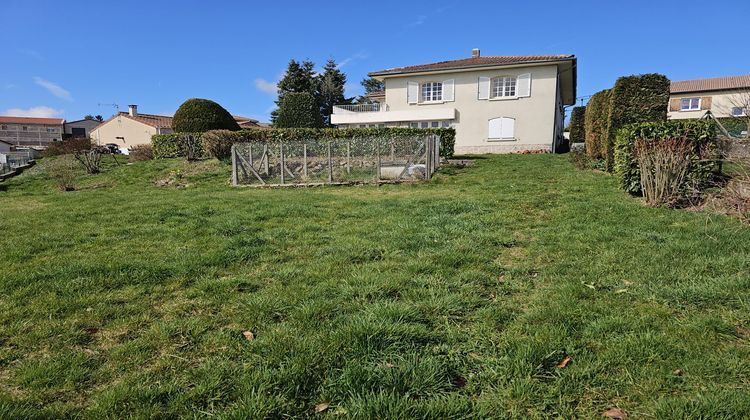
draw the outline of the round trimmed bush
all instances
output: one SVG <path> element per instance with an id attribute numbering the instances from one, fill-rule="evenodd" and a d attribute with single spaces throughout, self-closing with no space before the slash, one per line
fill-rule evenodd
<path id="1" fill-rule="evenodd" d="M 183 133 L 200 133 L 212 130 L 240 130 L 239 126 L 229 112 L 216 102 L 206 99 L 192 98 L 184 102 L 178 109 L 173 117 L 172 128 L 174 132 Z"/>

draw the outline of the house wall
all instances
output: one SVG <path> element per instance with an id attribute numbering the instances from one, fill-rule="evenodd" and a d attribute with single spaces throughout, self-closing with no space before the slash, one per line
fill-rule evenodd
<path id="1" fill-rule="evenodd" d="M 151 144 L 151 137 L 157 133 L 157 129 L 153 127 L 131 119 L 122 115 L 118 115 L 112 119 L 100 125 L 91 132 L 91 137 L 96 143 L 101 145 L 109 143 L 117 144 L 121 148 L 126 149 L 138 145 L 147 144 Z"/>
<path id="2" fill-rule="evenodd" d="M 540 149 L 551 150 L 555 139 L 561 129 L 556 127 L 559 123 L 558 118 L 558 71 L 556 65 L 544 65 L 492 70 L 479 70 L 440 74 L 391 77 L 385 79 L 386 91 L 386 101 L 389 112 L 442 109 L 456 109 L 453 126 L 456 130 L 456 153 L 462 154 L 483 153 L 504 153 L 519 150 L 527 150 Z M 515 76 L 531 72 L 531 86 L 530 97 L 509 99 L 478 100 L 478 77 Z M 417 82 L 441 81 L 454 78 L 455 101 L 436 104 L 409 104 L 407 98 L 407 81 Z M 515 118 L 515 140 L 489 140 L 489 120 L 498 117 Z"/>
<path id="3" fill-rule="evenodd" d="M 741 93 L 730 91 L 709 91 L 705 92 L 670 94 L 670 103 L 668 113 L 668 119 L 678 119 L 701 118 L 708 109 L 716 117 L 731 117 L 731 111 L 733 107 L 738 106 L 740 103 L 747 102 L 746 98 L 750 93 Z M 675 108 L 679 109 L 679 100 L 683 98 L 704 98 L 701 102 L 701 110 L 689 111 L 683 111 L 675 110 Z M 710 106 L 706 105 L 705 98 L 710 98 Z M 673 106 L 677 103 L 677 107 Z"/>
<path id="4" fill-rule="evenodd" d="M 76 121 L 65 124 L 64 128 L 64 132 L 69 135 L 72 135 L 72 128 L 81 128 L 85 129 L 85 133 L 86 137 L 91 137 L 91 131 L 101 124 L 101 122 L 96 120 L 82 120 L 80 121 Z"/>
<path id="5" fill-rule="evenodd" d="M 52 142 L 62 140 L 63 125 L 29 124 L 3 123 L 0 126 L 0 140 L 20 146 L 28 146 L 45 147 Z"/>

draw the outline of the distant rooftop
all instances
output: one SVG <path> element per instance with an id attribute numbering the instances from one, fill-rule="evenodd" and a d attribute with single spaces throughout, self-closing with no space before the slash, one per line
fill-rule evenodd
<path id="1" fill-rule="evenodd" d="M 64 124 L 65 120 L 61 118 L 44 118 L 28 117 L 6 116 L 0 116 L 0 123 L 21 124 L 29 124 L 60 125 Z"/>
<path id="2" fill-rule="evenodd" d="M 741 76 L 731 76 L 693 80 L 677 81 L 672 81 L 670 88 L 670 93 L 683 93 L 709 91 L 726 90 L 743 89 L 750 88 L 750 75 L 743 75 Z"/>
<path id="3" fill-rule="evenodd" d="M 518 56 L 482 56 L 476 51 L 476 55 L 469 58 L 416 65 L 387 69 L 369 73 L 370 77 L 432 71 L 492 67 L 505 65 L 529 64 L 575 60 L 575 55 L 540 55 Z"/>

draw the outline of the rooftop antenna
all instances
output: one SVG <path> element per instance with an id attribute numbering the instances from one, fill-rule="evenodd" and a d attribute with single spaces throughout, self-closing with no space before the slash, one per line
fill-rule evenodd
<path id="1" fill-rule="evenodd" d="M 98 103 L 98 106 L 111 106 L 115 108 L 116 109 L 116 113 L 119 114 L 120 111 L 118 110 L 120 109 L 118 104 L 114 103 Z"/>

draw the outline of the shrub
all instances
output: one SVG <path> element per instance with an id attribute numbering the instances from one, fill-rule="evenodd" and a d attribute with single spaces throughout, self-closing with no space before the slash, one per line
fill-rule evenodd
<path id="1" fill-rule="evenodd" d="M 658 74 L 646 74 L 622 77 L 617 80 L 611 92 L 609 115 L 602 153 L 605 160 L 605 167 L 607 171 L 612 172 L 614 168 L 614 150 L 617 131 L 624 126 L 632 123 L 665 121 L 668 107 L 670 83 L 668 77 Z"/>
<path id="2" fill-rule="evenodd" d="M 76 162 L 70 155 L 63 155 L 56 158 L 47 160 L 45 158 L 44 167 L 48 176 L 53 180 L 60 191 L 71 191 L 75 189 L 75 183 L 74 185 Z"/>
<path id="3" fill-rule="evenodd" d="M 591 169 L 592 164 L 588 156 L 585 151 L 579 149 L 575 149 L 570 152 L 569 157 L 572 163 L 577 169 L 582 170 Z"/>
<path id="4" fill-rule="evenodd" d="M 412 128 L 376 128 L 334 129 L 330 128 L 318 129 L 275 129 L 249 129 L 228 133 L 224 132 L 214 140 L 230 144 L 222 146 L 215 145 L 214 157 L 221 155 L 221 148 L 231 148 L 231 144 L 243 142 L 267 142 L 282 141 L 291 142 L 312 139 L 334 141 L 349 139 L 367 139 L 371 138 L 396 139 L 414 135 L 435 134 L 440 137 L 440 155 L 445 158 L 452 158 L 455 144 L 455 129 L 451 128 L 422 129 Z M 196 145 L 199 157 L 209 154 L 203 151 L 204 146 L 202 137 L 206 134 L 172 133 L 174 134 L 156 135 L 152 137 L 153 154 L 156 159 L 186 156 L 187 152 L 185 144 L 187 137 L 191 135 L 202 140 Z"/>
<path id="5" fill-rule="evenodd" d="M 586 152 L 589 158 L 598 160 L 603 157 L 602 150 L 602 146 L 607 135 L 607 123 L 609 114 L 610 98 L 610 90 L 608 89 L 594 94 L 589 100 L 584 117 L 584 123 Z"/>
<path id="6" fill-rule="evenodd" d="M 143 144 L 141 145 L 137 145 L 130 148 L 130 155 L 129 153 L 130 158 L 136 161 L 145 161 L 153 159 L 153 155 L 152 146 L 148 144 Z"/>
<path id="7" fill-rule="evenodd" d="M 227 130 L 213 130 L 205 133 L 201 136 L 201 140 L 205 153 L 209 156 L 221 160 L 228 160 L 231 156 L 231 147 L 234 142 L 235 144 L 235 132 Z"/>
<path id="8" fill-rule="evenodd" d="M 687 175 L 687 182 L 698 189 L 704 188 L 721 169 L 719 142 L 716 135 L 715 125 L 711 121 L 705 120 L 686 119 L 630 124 L 620 129 L 616 136 L 614 173 L 619 177 L 621 186 L 625 191 L 635 194 L 641 193 L 640 169 L 634 153 L 634 144 L 640 139 L 651 141 L 660 141 L 666 139 L 681 138 L 689 142 L 692 146 L 690 151 L 691 163 L 690 169 Z"/>
<path id="9" fill-rule="evenodd" d="M 669 138 L 656 141 L 650 141 L 646 139 L 637 139 L 633 148 L 635 158 L 638 164 L 643 195 L 647 204 L 655 206 L 672 206 L 681 200 L 682 194 L 685 190 L 683 186 L 689 172 L 691 164 L 691 153 L 692 145 L 689 140 L 682 138 Z"/>
<path id="10" fill-rule="evenodd" d="M 307 92 L 291 92 L 284 95 L 281 99 L 274 123 L 274 127 L 283 128 L 318 128 L 323 126 L 319 105 L 315 97 L 311 94 Z"/>
<path id="11" fill-rule="evenodd" d="M 571 112 L 569 139 L 571 143 L 585 143 L 585 122 L 586 106 L 579 106 L 573 108 Z"/>
<path id="12" fill-rule="evenodd" d="M 92 143 L 90 139 L 86 138 L 72 138 L 58 142 L 54 142 L 49 144 L 42 154 L 45 157 L 57 156 L 62 155 L 72 154 L 78 151 L 85 150 L 90 150 L 92 147 Z"/>
<path id="13" fill-rule="evenodd" d="M 184 102 L 175 113 L 172 122 L 172 128 L 174 132 L 181 133 L 200 133 L 216 129 L 239 130 L 239 126 L 229 112 L 216 102 L 205 99 L 192 98 Z"/>
<path id="14" fill-rule="evenodd" d="M 102 154 L 101 150 L 96 148 L 89 150 L 82 150 L 76 151 L 73 155 L 78 162 L 83 165 L 85 169 L 88 174 L 98 174 L 101 170 L 101 160 Z"/>

